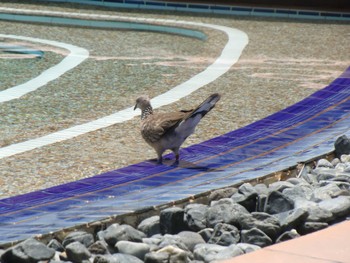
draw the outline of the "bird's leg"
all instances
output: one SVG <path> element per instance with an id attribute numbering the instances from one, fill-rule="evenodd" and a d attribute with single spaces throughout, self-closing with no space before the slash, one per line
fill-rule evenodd
<path id="1" fill-rule="evenodd" d="M 157 163 L 158 164 L 163 164 L 163 161 L 162 154 L 158 154 Z"/>
<path id="2" fill-rule="evenodd" d="M 175 164 L 178 164 L 179 162 L 179 156 L 180 158 L 179 153 L 179 148 L 175 148 L 171 150 L 174 152 L 175 156 Z"/>

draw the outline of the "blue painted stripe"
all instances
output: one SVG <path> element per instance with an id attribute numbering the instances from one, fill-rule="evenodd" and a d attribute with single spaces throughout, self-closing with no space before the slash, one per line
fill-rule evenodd
<path id="1" fill-rule="evenodd" d="M 33 55 L 36 57 L 41 58 L 44 56 L 44 52 L 40 50 L 33 49 L 22 46 L 13 46 L 2 44 L 0 44 L 0 51 L 5 53 L 20 54 L 26 54 Z"/>
<path id="2" fill-rule="evenodd" d="M 293 10 L 276 9 L 276 13 L 280 14 L 297 15 L 297 11 Z"/>
<path id="3" fill-rule="evenodd" d="M 166 3 L 162 2 L 150 2 L 146 1 L 145 4 L 146 5 L 156 6 L 160 6 L 165 7 L 166 5 Z"/>
<path id="4" fill-rule="evenodd" d="M 187 8 L 187 4 L 175 3 L 166 3 L 167 8 L 168 7 L 183 8 Z"/>
<path id="5" fill-rule="evenodd" d="M 298 13 L 299 15 L 308 16 L 319 16 L 320 14 L 319 12 L 307 11 L 299 11 Z"/>
<path id="6" fill-rule="evenodd" d="M 125 0 L 123 1 L 127 4 L 131 4 L 144 5 L 145 3 L 145 1 L 131 0 Z M 108 2 L 107 0 L 106 2 Z"/>
<path id="7" fill-rule="evenodd" d="M 209 9 L 209 5 L 195 4 L 188 4 L 188 8 L 197 9 Z"/>
<path id="8" fill-rule="evenodd" d="M 325 12 L 321 12 L 320 15 L 324 17 L 341 17 L 341 14 L 339 13 L 335 13 Z"/>
<path id="9" fill-rule="evenodd" d="M 170 11 L 193 12 L 201 12 L 206 13 L 211 12 L 215 14 L 247 15 L 252 16 L 265 16 L 308 19 L 317 19 L 322 20 L 326 19 L 331 20 L 350 20 L 350 14 L 345 12 L 318 12 L 305 10 L 289 9 L 291 10 L 276 8 L 264 8 L 244 7 L 232 5 L 203 4 L 195 3 L 191 3 L 187 4 L 163 1 L 162 2 L 130 0 L 47 0 L 50 2 L 62 2 L 86 4 L 124 8 L 159 9 Z M 46 1 L 44 0 L 35 0 L 38 1 Z"/>
<path id="10" fill-rule="evenodd" d="M 255 8 L 254 7 L 253 12 L 264 13 L 275 13 L 275 10 L 274 9 L 260 8 Z"/>
<path id="11" fill-rule="evenodd" d="M 69 18 L 56 17 L 44 16 L 36 16 L 13 14 L 8 14 L 0 13 L 0 20 L 19 21 L 24 22 L 28 21 L 38 23 L 46 23 L 62 25 L 78 26 L 82 26 L 100 28 L 108 28 L 119 29 L 134 30 L 165 33 L 180 35 L 199 39 L 205 41 L 207 38 L 206 34 L 201 31 L 178 27 L 170 26 L 159 25 L 140 23 L 133 22 L 115 21 L 105 21 L 89 20 Z"/>
<path id="12" fill-rule="evenodd" d="M 252 12 L 253 10 L 253 8 L 238 7 L 232 7 L 231 9 L 232 11 L 247 12 Z"/>
<path id="13" fill-rule="evenodd" d="M 229 11 L 232 9 L 228 6 L 222 6 L 216 5 L 214 6 L 210 6 L 210 9 L 215 10 L 222 10 Z"/>

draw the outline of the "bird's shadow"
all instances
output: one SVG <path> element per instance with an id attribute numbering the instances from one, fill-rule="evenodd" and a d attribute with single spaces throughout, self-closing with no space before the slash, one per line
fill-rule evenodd
<path id="1" fill-rule="evenodd" d="M 194 163 L 183 160 L 175 161 L 177 160 L 166 158 L 164 158 L 161 164 L 156 160 L 158 159 L 152 159 L 148 160 L 148 161 L 157 165 L 163 165 L 176 168 L 191 169 L 200 171 L 205 172 L 220 172 L 224 171 L 221 169 L 217 169 L 199 165 Z"/>

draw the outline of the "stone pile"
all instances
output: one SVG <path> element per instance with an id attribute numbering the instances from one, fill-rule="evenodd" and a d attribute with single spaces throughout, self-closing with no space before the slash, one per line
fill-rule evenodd
<path id="1" fill-rule="evenodd" d="M 314 168 L 305 167 L 298 178 L 291 178 L 285 181 L 274 182 L 268 186 L 262 184 L 252 185 L 246 182 L 237 188 L 229 188 L 213 191 L 209 197 L 210 204 L 191 203 L 183 207 L 173 207 L 162 210 L 159 215 L 144 219 L 136 228 L 126 224 L 114 224 L 94 235 L 81 231 L 72 232 L 62 240 L 53 239 L 46 245 L 34 239 L 29 239 L 15 246 L 0 252 L 2 263 L 19 262 L 30 263 L 35 262 L 110 263 L 123 262 L 132 263 L 197 262 L 214 262 L 251 252 L 270 245 L 298 237 L 327 227 L 344 219 L 350 215 L 350 155 L 343 155 L 332 160 L 320 159 Z"/>

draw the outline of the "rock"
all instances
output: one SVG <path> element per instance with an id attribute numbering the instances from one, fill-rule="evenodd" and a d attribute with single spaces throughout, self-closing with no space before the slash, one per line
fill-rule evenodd
<path id="1" fill-rule="evenodd" d="M 206 263 L 213 261 L 218 253 L 226 248 L 225 246 L 222 246 L 214 244 L 198 244 L 194 249 L 193 256 L 194 254 L 194 259 L 197 260 L 203 261 Z"/>
<path id="2" fill-rule="evenodd" d="M 295 186 L 309 186 L 307 187 L 311 186 L 302 178 L 297 178 L 291 177 L 293 178 L 288 178 L 287 181 L 288 182 L 294 185 Z"/>
<path id="3" fill-rule="evenodd" d="M 264 184 L 261 183 L 254 186 L 254 187 L 258 195 L 257 198 L 257 204 L 256 211 L 259 212 L 264 212 L 265 208 L 265 206 L 268 194 L 269 194 L 269 190 L 267 186 Z"/>
<path id="4" fill-rule="evenodd" d="M 73 262 L 67 261 L 56 260 L 52 260 L 48 262 L 51 263 L 71 263 Z M 89 263 L 88 261 L 87 263 Z"/>
<path id="5" fill-rule="evenodd" d="M 282 234 L 277 238 L 276 243 L 278 243 L 293 239 L 299 237 L 300 237 L 300 236 L 296 230 L 294 229 L 292 230 L 287 231 Z"/>
<path id="6" fill-rule="evenodd" d="M 336 177 L 337 171 L 335 169 L 323 168 L 316 168 L 313 172 L 316 176 L 317 181 L 319 182 L 323 180 L 330 180 Z"/>
<path id="7" fill-rule="evenodd" d="M 184 221 L 184 210 L 178 207 L 173 207 L 162 210 L 160 213 L 160 228 L 161 234 L 176 234 L 187 229 L 186 225 Z"/>
<path id="8" fill-rule="evenodd" d="M 306 221 L 319 222 L 328 222 L 333 220 L 334 218 L 333 214 L 329 211 L 324 209 L 321 209 L 318 204 L 312 201 L 304 200 L 296 200 L 295 204 L 296 208 L 299 208 L 306 209 L 309 215 L 306 219 Z"/>
<path id="9" fill-rule="evenodd" d="M 189 250 L 185 243 L 184 243 L 179 235 L 171 235 L 167 234 L 161 237 L 160 243 L 158 245 L 158 249 L 159 249 L 170 246 L 174 247 L 178 247 L 180 249 L 185 251 L 189 251 Z"/>
<path id="10" fill-rule="evenodd" d="M 259 247 L 263 247 L 271 245 L 273 243 L 270 237 L 265 234 L 264 232 L 259 229 L 255 228 L 251 228 L 253 229 L 246 230 L 242 230 L 241 233 L 241 242 L 243 243 L 247 243 L 259 246 Z"/>
<path id="11" fill-rule="evenodd" d="M 319 202 L 325 200 L 331 199 L 332 198 L 330 194 L 332 194 L 326 190 L 327 187 L 318 187 L 320 188 L 315 188 L 314 191 L 311 196 L 310 200 L 314 201 L 315 202 Z"/>
<path id="12" fill-rule="evenodd" d="M 294 203 L 295 208 L 308 208 L 306 207 L 317 205 L 317 203 L 313 201 L 304 199 L 296 199 Z"/>
<path id="13" fill-rule="evenodd" d="M 260 184 L 256 184 L 254 187 L 255 190 L 258 195 L 265 195 L 267 196 L 269 192 L 268 188 L 265 184 L 261 183 Z"/>
<path id="14" fill-rule="evenodd" d="M 324 188 L 331 197 L 332 198 L 334 198 L 340 196 L 349 196 L 350 192 L 349 190 L 350 188 L 350 183 L 346 182 L 343 182 L 334 180 L 335 178 L 332 180 L 328 181 L 320 181 L 319 183 L 320 187 Z"/>
<path id="15" fill-rule="evenodd" d="M 238 202 L 243 200 L 245 197 L 245 195 L 241 193 L 238 192 L 234 194 L 230 197 L 232 199 L 234 203 L 238 203 Z"/>
<path id="16" fill-rule="evenodd" d="M 322 208 L 317 205 L 313 206 L 311 206 L 307 208 L 307 210 L 309 214 L 307 219 L 306 220 L 306 221 L 311 222 L 326 222 L 326 223 L 330 222 L 335 219 L 334 218 L 333 213 L 328 210 Z"/>
<path id="17" fill-rule="evenodd" d="M 250 215 L 252 216 L 246 218 L 240 222 L 241 229 L 250 230 L 248 229 L 256 228 L 262 231 L 267 235 L 273 240 L 277 238 L 281 231 L 281 228 L 278 219 L 266 213 L 262 212 L 255 212 Z"/>
<path id="18" fill-rule="evenodd" d="M 89 252 L 93 254 L 98 254 L 100 255 L 109 254 L 108 247 L 107 249 L 107 245 L 104 241 L 98 240 L 100 241 L 96 241 L 95 243 L 88 247 Z"/>
<path id="19" fill-rule="evenodd" d="M 265 212 L 271 214 L 276 214 L 288 211 L 293 209 L 294 207 L 294 202 L 289 198 L 282 193 L 278 191 L 272 191 L 268 196 L 266 202 L 265 208 Z"/>
<path id="20" fill-rule="evenodd" d="M 317 162 L 316 167 L 318 168 L 322 167 L 327 168 L 334 168 L 334 167 L 331 162 L 330 162 L 326 159 L 319 159 Z"/>
<path id="21" fill-rule="evenodd" d="M 51 239 L 53 240 L 50 240 L 47 246 L 48 247 L 54 249 L 55 251 L 62 252 L 64 251 L 64 247 L 63 246 L 60 242 L 55 239 Z"/>
<path id="22" fill-rule="evenodd" d="M 160 232 L 160 217 L 158 216 L 153 216 L 143 220 L 138 226 L 137 229 L 138 230 L 146 234 L 147 237 L 150 237 L 156 234 L 159 234 Z"/>
<path id="23" fill-rule="evenodd" d="M 217 261 L 225 260 L 226 259 L 230 259 L 237 256 L 244 254 L 244 252 L 240 247 L 235 244 L 233 244 L 220 251 L 214 256 L 214 260 Z"/>
<path id="24" fill-rule="evenodd" d="M 264 212 L 265 210 L 265 208 L 267 200 L 267 195 L 263 194 L 259 194 L 257 200 L 257 207 L 256 211 L 259 212 Z"/>
<path id="25" fill-rule="evenodd" d="M 342 182 L 349 183 L 350 185 L 350 176 L 347 174 L 338 174 L 335 178 L 331 179 L 333 181 L 338 182 Z"/>
<path id="26" fill-rule="evenodd" d="M 153 251 L 159 249 L 159 245 L 161 242 L 161 238 L 155 237 L 151 237 L 149 238 L 143 238 L 142 242 L 148 245 L 149 245 L 150 249 L 150 251 Z"/>
<path id="27" fill-rule="evenodd" d="M 142 243 L 133 242 L 129 241 L 118 241 L 115 246 L 117 249 L 119 253 L 131 255 L 143 260 L 145 256 L 150 250 L 150 246 L 146 244 Z"/>
<path id="28" fill-rule="evenodd" d="M 348 163 L 345 163 L 345 167 L 343 172 L 349 174 L 350 172 L 350 162 L 346 162 Z"/>
<path id="29" fill-rule="evenodd" d="M 202 230 L 197 233 L 200 234 L 206 243 L 207 242 L 208 242 L 214 231 L 214 229 L 212 228 L 206 228 Z"/>
<path id="30" fill-rule="evenodd" d="M 153 251 L 145 255 L 145 258 L 144 262 L 147 263 L 168 263 L 169 261 L 169 254 L 165 252 L 157 252 Z"/>
<path id="31" fill-rule="evenodd" d="M 46 246 L 42 243 L 36 240 L 31 238 L 24 241 L 6 250 L 1 256 L 1 262 L 4 263 L 25 262 L 32 263 L 42 261 L 49 260 L 53 258 L 55 254 L 55 250 Z"/>
<path id="32" fill-rule="evenodd" d="M 257 192 L 254 186 L 253 186 L 249 183 L 245 183 L 241 185 L 238 189 L 239 193 L 240 193 L 247 196 L 253 195 L 257 195 Z"/>
<path id="33" fill-rule="evenodd" d="M 303 235 L 304 235 L 320 230 L 328 227 L 328 224 L 323 222 L 307 222 L 299 228 L 298 231 L 300 233 Z"/>
<path id="34" fill-rule="evenodd" d="M 244 253 L 248 253 L 256 251 L 262 248 L 256 245 L 245 243 L 238 243 L 236 246 L 240 248 Z"/>
<path id="35" fill-rule="evenodd" d="M 239 222 L 241 218 L 244 214 L 249 215 L 249 212 L 242 206 L 236 203 L 234 203 L 232 199 L 228 198 L 224 198 L 216 202 L 212 202 L 211 206 L 208 208 L 207 215 L 207 226 L 210 227 L 214 227 L 219 223 L 227 223 L 235 225 Z"/>
<path id="36" fill-rule="evenodd" d="M 349 154 L 350 152 L 350 142 L 349 138 L 345 135 L 341 135 L 343 136 L 338 137 L 334 144 L 335 152 L 337 158 L 341 157 L 341 155 L 345 154 Z"/>
<path id="37" fill-rule="evenodd" d="M 216 201 L 212 201 L 210 204 L 210 208 L 211 207 L 218 205 L 233 205 L 234 203 L 234 201 L 230 198 L 224 198 Z"/>
<path id="38" fill-rule="evenodd" d="M 261 247 L 250 244 L 242 243 L 238 243 L 240 244 L 233 244 L 227 247 L 222 248 L 224 249 L 219 248 L 217 251 L 213 250 L 214 251 L 209 251 L 208 255 L 204 256 L 202 260 L 203 260 L 204 258 L 204 262 L 221 262 L 221 261 L 226 259 L 230 259 L 234 257 L 239 256 L 243 254 L 252 252 L 257 250 Z M 197 256 L 199 255 L 195 255 L 195 257 Z M 199 261 L 199 262 L 203 262 L 203 261 Z"/>
<path id="39" fill-rule="evenodd" d="M 62 243 L 63 246 L 65 247 L 71 243 L 76 242 L 76 241 L 81 243 L 82 244 L 86 247 L 88 247 L 92 244 L 94 243 L 94 238 L 92 234 L 82 231 L 77 231 L 69 234 L 65 237 Z"/>
<path id="40" fill-rule="evenodd" d="M 205 243 L 205 242 L 201 235 L 195 232 L 189 231 L 183 231 L 178 234 L 178 235 L 181 239 L 183 243 L 187 246 L 188 250 L 189 250 L 193 252 L 194 248 L 197 244 L 200 244 Z"/>
<path id="41" fill-rule="evenodd" d="M 348 192 L 349 192 L 350 188 L 350 183 L 346 180 L 342 181 L 337 180 L 338 178 L 342 178 L 342 174 L 339 174 L 339 175 L 329 180 L 323 180 L 319 182 L 319 186 L 322 187 L 330 185 L 336 185 L 340 190 L 344 190 Z M 331 196 L 334 197 L 341 195 L 349 195 L 347 194 L 342 194 L 344 193 L 338 194 L 338 192 L 334 192 L 336 193 Z M 349 177 L 348 175 L 347 177 Z"/>
<path id="42" fill-rule="evenodd" d="M 73 262 L 69 261 L 67 255 L 65 251 L 60 253 L 56 252 L 55 257 L 55 259 L 60 260 L 66 262 L 72 263 Z"/>
<path id="43" fill-rule="evenodd" d="M 77 241 L 75 241 L 69 244 L 65 247 L 65 251 L 67 255 L 68 260 L 72 261 L 74 263 L 80 263 L 85 260 L 88 260 L 91 256 L 91 254 L 85 246 L 81 243 Z"/>
<path id="44" fill-rule="evenodd" d="M 348 166 L 344 163 L 338 163 L 335 167 L 336 172 L 344 172 L 347 167 Z"/>
<path id="45" fill-rule="evenodd" d="M 107 228 L 104 232 L 103 237 L 109 246 L 114 247 L 117 242 L 122 240 L 136 242 L 142 242 L 142 238 L 145 238 L 146 236 L 143 232 L 139 231 L 132 227 L 133 226 L 122 224 L 124 225 L 120 225 L 116 223 L 117 224 L 113 224 Z"/>
<path id="46" fill-rule="evenodd" d="M 348 154 L 342 154 L 340 157 L 340 162 L 345 164 L 346 163 L 350 162 L 350 155 Z M 339 160 L 339 158 L 334 158 L 337 159 Z"/>
<path id="47" fill-rule="evenodd" d="M 165 262 L 170 263 L 175 263 L 182 262 L 187 263 L 185 262 L 190 262 L 190 258 L 191 254 L 186 251 L 182 250 L 179 248 L 175 246 L 167 246 L 157 251 L 156 254 L 165 254 L 167 255 L 167 259 Z M 145 258 L 145 262 L 152 262 L 149 257 L 153 254 L 151 253 L 152 254 L 147 254 Z M 165 261 L 156 261 L 159 262 L 163 262 Z"/>
<path id="48" fill-rule="evenodd" d="M 331 162 L 331 163 L 333 166 L 334 167 L 335 167 L 342 162 L 341 161 L 339 158 L 334 158 Z"/>
<path id="49" fill-rule="evenodd" d="M 308 210 L 305 208 L 298 208 L 285 212 L 277 214 L 274 215 L 279 219 L 281 227 L 282 227 L 283 231 L 290 230 L 296 228 L 305 222 L 309 215 Z"/>
<path id="50" fill-rule="evenodd" d="M 207 205 L 199 204 L 190 204 L 185 207 L 185 211 L 184 218 L 187 225 L 190 230 L 195 231 L 199 231 L 205 228 L 206 228 L 207 218 L 206 220 L 206 215 L 208 210 L 208 206 Z"/>
<path id="51" fill-rule="evenodd" d="M 286 181 L 276 181 L 278 182 L 274 182 L 269 185 L 269 189 L 270 193 L 271 191 L 275 191 L 284 192 L 282 191 L 288 188 L 292 188 L 295 186 L 291 183 Z"/>
<path id="52" fill-rule="evenodd" d="M 116 253 L 118 254 L 108 255 L 99 255 L 95 257 L 93 263 L 143 263 L 143 261 L 138 258 L 131 255 Z"/>
<path id="53" fill-rule="evenodd" d="M 288 188 L 284 189 L 282 193 L 290 199 L 292 200 L 301 199 L 310 199 L 313 192 L 313 189 L 308 185 L 299 184 L 291 188 Z"/>
<path id="54" fill-rule="evenodd" d="M 211 237 L 208 242 L 210 244 L 215 244 L 225 246 L 229 246 L 229 245 L 238 243 L 240 239 L 240 235 L 239 231 L 235 226 L 223 223 L 219 223 L 214 227 L 214 231 Z"/>
<path id="55" fill-rule="evenodd" d="M 311 185 L 314 185 L 318 183 L 317 176 L 317 175 L 309 173 L 304 173 L 303 172 L 302 177 L 305 181 Z"/>
<path id="56" fill-rule="evenodd" d="M 257 193 L 246 194 L 236 193 L 235 194 L 231 196 L 231 198 L 234 202 L 239 204 L 246 208 L 248 212 L 251 212 L 256 211 L 257 207 L 257 201 L 258 197 Z"/>
<path id="57" fill-rule="evenodd" d="M 228 187 L 230 188 L 217 189 L 210 193 L 209 198 L 208 196 L 209 201 L 213 201 L 231 197 L 232 195 L 238 191 L 237 189 L 233 187 Z"/>
<path id="58" fill-rule="evenodd" d="M 319 203 L 320 208 L 330 211 L 334 216 L 338 218 L 342 217 L 347 216 L 350 214 L 350 198 L 345 196 L 340 196 L 332 199 L 326 200 L 325 200 Z"/>

